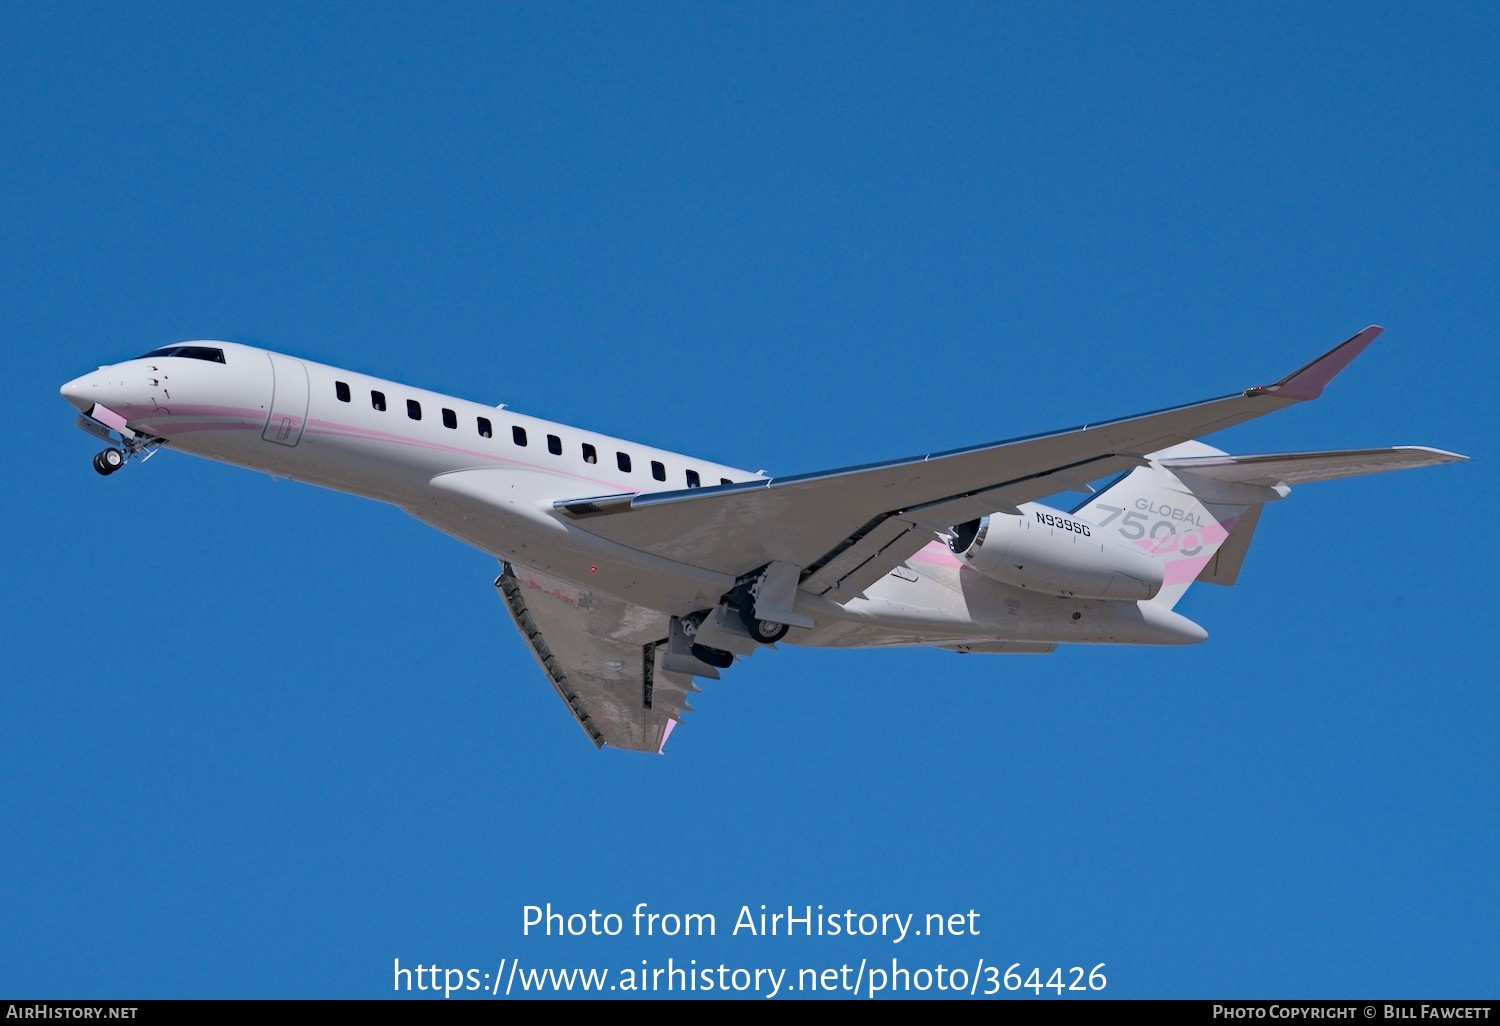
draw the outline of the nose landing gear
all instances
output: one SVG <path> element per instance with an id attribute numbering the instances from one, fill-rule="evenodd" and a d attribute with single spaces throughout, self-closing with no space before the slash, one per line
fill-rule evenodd
<path id="1" fill-rule="evenodd" d="M 125 425 L 123 418 L 108 411 L 103 411 L 111 416 L 109 424 L 100 420 L 93 414 L 103 408 L 96 406 L 79 415 L 76 426 L 111 446 L 93 456 L 93 466 L 96 472 L 102 476 L 112 475 L 131 460 L 146 461 L 166 442 L 163 438 L 134 430 Z"/>
<path id="2" fill-rule="evenodd" d="M 123 438 L 121 446 L 108 448 L 98 453 L 93 459 L 93 466 L 97 473 L 103 476 L 111 475 L 120 469 L 130 460 L 138 460 L 143 462 L 151 457 L 161 446 L 163 439 L 143 434 L 133 434 L 132 437 Z"/>
<path id="3" fill-rule="evenodd" d="M 127 458 L 125 450 L 114 448 L 108 448 L 97 454 L 93 459 L 94 470 L 103 476 L 108 476 L 124 466 Z"/>

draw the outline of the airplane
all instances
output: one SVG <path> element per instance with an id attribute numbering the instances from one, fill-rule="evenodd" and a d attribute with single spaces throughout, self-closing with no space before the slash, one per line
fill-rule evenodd
<path id="1" fill-rule="evenodd" d="M 927 646 L 959 653 L 1046 654 L 1063 644 L 1177 645 L 1201 642 L 1208 633 L 1174 608 L 1192 583 L 1234 584 L 1263 509 L 1302 483 L 1465 460 L 1463 455 L 1421 446 L 1234 456 L 1206 444 L 1199 436 L 1319 397 L 1326 385 L 1383 331 L 1372 325 L 1275 383 L 1169 409 L 1001 442 L 808 474 L 771 477 L 298 358 L 228 341 L 182 341 L 84 375 L 60 387 L 84 430 L 110 444 L 93 458 L 101 476 L 167 448 L 387 502 L 500 560 L 496 589 L 544 674 L 594 745 L 659 754 L 699 685 L 763 647 L 785 643 L 828 648 Z M 1039 501 L 1069 490 L 1087 496 L 1074 509 L 1056 508 Z"/>

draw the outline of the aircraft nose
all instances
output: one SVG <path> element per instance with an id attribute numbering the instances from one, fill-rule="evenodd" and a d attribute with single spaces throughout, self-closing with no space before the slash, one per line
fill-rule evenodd
<path id="1" fill-rule="evenodd" d="M 80 411 L 84 411 L 96 400 L 99 381 L 97 372 L 75 378 L 61 386 L 60 393 L 67 401 Z"/>

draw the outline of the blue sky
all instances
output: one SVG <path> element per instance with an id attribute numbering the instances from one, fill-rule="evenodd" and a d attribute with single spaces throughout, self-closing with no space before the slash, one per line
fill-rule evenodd
<path id="1" fill-rule="evenodd" d="M 840 965 L 1106 967 L 1108 997 L 1494 997 L 1499 709 L 1487 637 L 1494 619 L 1493 499 L 1500 17 L 1490 5 L 521 5 L 56 5 L 0 9 L 0 289 L 14 370 L 0 776 L 0 995 L 14 997 L 384 997 L 394 963 L 462 968 L 719 966 L 823 969 Z M 1388 332 L 1316 402 L 1211 438 L 1241 453 L 1420 443 L 1470 454 L 1472 463 L 1305 487 L 1265 515 L 1236 588 L 1195 587 L 1179 608 L 1211 633 L 1192 649 L 1072 648 L 1042 658 L 964 657 L 938 652 L 765 651 L 707 687 L 662 759 L 594 751 L 535 668 L 491 586 L 496 563 L 388 507 L 172 453 L 103 481 L 56 387 L 84 371 L 182 338 L 231 338 L 779 475 L 897 457 L 1154 409 L 1273 380 L 1372 322 Z M 979 936 L 913 939 L 731 936 L 737 912 L 762 905 L 865 913 L 978 913 Z M 524 937 L 524 906 L 715 914 L 715 938 Z"/>

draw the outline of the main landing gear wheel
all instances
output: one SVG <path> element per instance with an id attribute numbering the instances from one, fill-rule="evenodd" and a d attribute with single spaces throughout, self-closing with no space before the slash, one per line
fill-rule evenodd
<path id="1" fill-rule="evenodd" d="M 698 644 L 693 644 L 690 649 L 693 656 L 703 662 L 719 669 L 725 669 L 733 665 L 734 657 L 732 653 Z"/>
<path id="2" fill-rule="evenodd" d="M 740 606 L 740 618 L 753 640 L 763 644 L 773 644 L 781 640 L 789 632 L 789 626 L 778 622 L 758 619 L 754 614 L 753 604 L 746 602 Z"/>
<path id="3" fill-rule="evenodd" d="M 123 467 L 126 461 L 125 453 L 121 449 L 109 448 L 97 454 L 93 459 L 94 469 L 101 475 L 108 476 Z"/>

